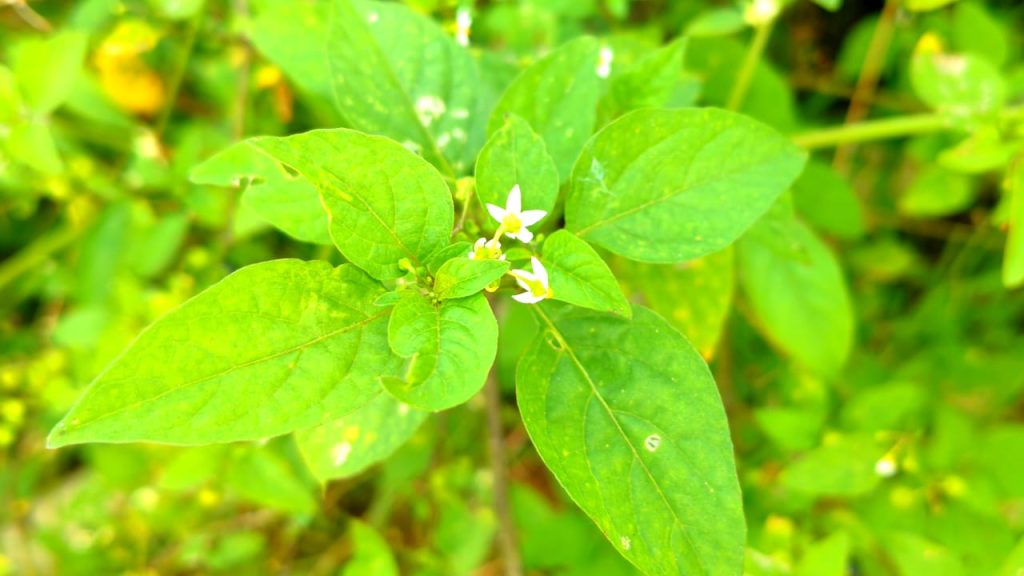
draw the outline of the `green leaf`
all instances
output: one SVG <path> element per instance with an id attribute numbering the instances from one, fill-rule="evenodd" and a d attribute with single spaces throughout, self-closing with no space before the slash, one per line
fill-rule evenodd
<path id="1" fill-rule="evenodd" d="M 713 378 L 700 355 L 672 328 L 649 309 L 635 307 L 632 321 L 545 302 L 534 309 L 545 325 L 520 362 L 517 373 L 517 395 L 524 424 L 539 454 L 569 495 L 594 521 L 619 552 L 647 574 L 738 574 L 742 565 L 745 536 L 744 518 L 727 421 Z"/>
<path id="2" fill-rule="evenodd" d="M 1013 288 L 1024 284 L 1024 157 L 1019 157 L 1013 164 L 1007 175 L 1004 186 L 1004 194 L 1008 195 L 1009 205 L 1008 231 L 1003 264 L 1002 277 L 1005 287 Z"/>
<path id="3" fill-rule="evenodd" d="M 825 9 L 831 12 L 836 12 L 842 6 L 843 0 L 811 0 L 816 4 Z"/>
<path id="4" fill-rule="evenodd" d="M 596 120 L 596 109 L 600 91 L 600 84 L 597 70 L 599 49 L 597 39 L 582 36 L 563 45 L 522 72 L 505 91 L 496 105 L 488 125 L 488 134 L 494 134 L 503 126 L 507 114 L 514 114 L 526 120 L 534 130 L 542 136 L 563 180 L 567 177 L 580 150 L 593 131 Z"/>
<path id="5" fill-rule="evenodd" d="M 397 400 L 382 390 L 374 400 L 342 418 L 311 429 L 295 432 L 295 438 L 304 459 L 315 477 L 322 483 L 334 479 L 354 476 L 390 456 L 413 435 L 427 417 L 427 413 L 413 409 Z"/>
<path id="6" fill-rule="evenodd" d="M 417 293 L 411 293 L 402 299 L 393 311 L 388 330 L 388 340 L 395 353 L 409 360 L 403 379 L 384 378 L 384 385 L 396 398 L 416 407 L 433 411 L 440 411 L 465 402 L 482 388 L 497 352 L 497 323 L 485 297 L 481 295 L 436 303 Z"/>
<path id="7" fill-rule="evenodd" d="M 365 132 L 384 135 L 418 148 L 427 159 L 449 175 L 454 175 L 447 160 L 460 161 L 466 156 L 471 117 L 476 110 L 478 74 L 470 54 L 430 19 L 396 3 L 334 0 L 328 43 L 328 55 L 338 109 L 349 126 Z"/>
<path id="8" fill-rule="evenodd" d="M 587 243 L 566 230 L 558 230 L 545 240 L 542 249 L 542 262 L 547 270 L 554 299 L 591 309 L 613 313 L 627 318 L 631 316 L 631 309 L 614 275 L 599 254 Z"/>
<path id="9" fill-rule="evenodd" d="M 986 60 L 971 54 L 952 54 L 926 52 L 916 54 L 911 61 L 910 76 L 913 88 L 918 97 L 928 106 L 941 112 L 959 117 L 990 113 L 1002 107 L 1006 97 L 1006 85 L 998 70 Z"/>
<path id="10" fill-rule="evenodd" d="M 429 256 L 426 264 L 428 272 L 432 275 L 436 275 L 441 266 L 453 258 L 467 257 L 473 250 L 473 246 L 470 242 L 464 241 L 458 241 L 437 250 Z"/>
<path id="11" fill-rule="evenodd" d="M 792 186 L 792 197 L 794 206 L 798 213 L 818 230 L 845 239 L 857 239 L 865 234 L 865 225 L 862 207 L 853 187 L 829 165 L 821 161 L 811 160 L 807 165 L 804 171 Z"/>
<path id="12" fill-rule="evenodd" d="M 875 471 L 876 462 L 883 456 L 884 450 L 877 447 L 875 442 L 868 437 L 862 436 L 839 436 L 831 439 L 825 444 L 805 454 L 783 470 L 779 481 L 786 490 L 809 496 L 839 496 L 852 497 L 870 492 L 880 482 L 880 476 Z"/>
<path id="13" fill-rule="evenodd" d="M 386 540 L 368 524 L 354 520 L 350 520 L 349 525 L 352 541 L 352 556 L 343 567 L 340 576 L 399 576 L 400 572 Z"/>
<path id="14" fill-rule="evenodd" d="M 960 557 L 946 548 L 935 543 L 920 535 L 905 532 L 887 534 L 879 540 L 885 548 L 898 570 L 899 576 L 914 576 L 926 574 L 930 576 L 964 576 L 968 574 Z"/>
<path id="15" fill-rule="evenodd" d="M 446 184 L 433 167 L 392 140 L 345 129 L 313 131 L 282 138 L 262 137 L 249 140 L 251 144 L 301 174 L 318 189 L 324 209 L 328 212 L 330 234 L 336 246 L 347 259 L 374 277 L 382 280 L 402 277 L 405 273 L 398 265 L 403 258 L 418 267 L 432 253 L 448 244 L 454 221 L 453 201 Z"/>
<path id="16" fill-rule="evenodd" d="M 331 239 L 328 230 L 328 219 L 315 187 L 303 177 L 286 172 L 280 164 L 247 142 L 239 142 L 222 151 L 195 167 L 190 174 L 190 179 L 193 183 L 219 186 L 244 187 L 241 203 L 271 224 L 296 239 L 313 243 L 331 245 Z"/>
<path id="17" fill-rule="evenodd" d="M 301 516 L 313 516 L 317 510 L 317 503 L 309 486 L 301 479 L 287 461 L 273 452 L 269 448 L 259 449 L 246 448 L 243 454 L 228 467 L 223 480 L 226 487 L 239 496 L 267 508 Z"/>
<path id="18" fill-rule="evenodd" d="M 384 290 L 351 264 L 333 268 L 322 262 L 279 260 L 244 267 L 161 318 L 148 328 L 96 379 L 48 438 L 49 447 L 88 442 L 151 441 L 178 444 L 196 444 L 265 438 L 313 426 L 361 407 L 379 391 L 379 377 L 398 368 L 386 345 L 386 313 L 371 303 Z"/>
<path id="19" fill-rule="evenodd" d="M 719 250 L 732 243 L 759 218 L 800 173 L 806 154 L 769 127 L 741 115 L 717 109 L 691 109 L 669 110 L 646 109 L 629 113 L 602 130 L 587 144 L 574 168 L 566 209 L 567 228 L 590 242 L 631 259 L 655 263 L 670 263 L 696 258 Z"/>
<path id="20" fill-rule="evenodd" d="M 328 60 L 327 45 L 330 2 L 295 2 L 291 0 L 254 0 L 252 4 L 254 16 L 245 29 L 245 34 L 256 49 L 285 74 L 301 93 L 307 96 L 304 100 L 331 126 L 337 126 L 337 113 L 334 108 L 334 93 Z"/>
<path id="21" fill-rule="evenodd" d="M 736 33 L 744 29 L 747 25 L 742 11 L 736 7 L 720 7 L 705 10 L 686 25 L 686 35 L 690 37 L 705 37 L 729 35 Z"/>
<path id="22" fill-rule="evenodd" d="M 916 12 L 935 10 L 956 2 L 958 0 L 905 0 L 904 5 L 908 10 Z"/>
<path id="23" fill-rule="evenodd" d="M 795 576 L 845 576 L 849 573 L 847 567 L 851 544 L 848 534 L 840 532 L 810 545 L 805 551 L 796 568 Z"/>
<path id="24" fill-rule="evenodd" d="M 771 342 L 806 368 L 820 375 L 834 375 L 845 363 L 853 343 L 854 321 L 851 301 L 839 262 L 825 244 L 805 225 L 795 219 L 768 217 L 737 246 L 740 280 L 760 329 Z"/>
<path id="25" fill-rule="evenodd" d="M 899 198 L 898 204 L 900 212 L 908 216 L 923 218 L 935 218 L 952 215 L 968 209 L 974 202 L 976 191 L 970 179 L 963 175 L 949 171 L 937 165 L 926 165 L 916 176 L 904 193 Z"/>
<path id="26" fill-rule="evenodd" d="M 644 56 L 620 73 L 612 75 L 607 93 L 601 102 L 602 117 L 611 120 L 632 110 L 665 106 L 671 99 L 681 76 L 686 48 L 686 37 L 680 37 L 667 45 Z"/>
<path id="27" fill-rule="evenodd" d="M 434 292 L 437 298 L 441 300 L 461 298 L 477 294 L 493 282 L 500 279 L 509 270 L 510 266 L 508 262 L 496 260 L 472 260 L 467 257 L 458 257 L 449 260 L 438 269 L 434 285 Z"/>
<path id="28" fill-rule="evenodd" d="M 533 131 L 528 123 L 519 117 L 509 113 L 500 129 L 493 133 L 481 150 L 476 165 L 476 193 L 482 207 L 489 203 L 504 207 L 510 191 L 518 184 L 521 190 L 523 208 L 527 210 L 544 210 L 550 214 L 554 209 L 558 196 L 560 180 L 558 170 L 541 137 Z M 497 223 L 489 221 L 490 230 L 496 228 Z"/>
<path id="29" fill-rule="evenodd" d="M 958 144 L 941 152 L 938 158 L 938 164 L 948 170 L 965 174 L 979 174 L 1003 168 L 1009 163 L 1016 151 L 1021 148 L 1020 143 L 1004 141 L 1002 132 L 997 126 L 989 124 L 977 127 L 970 135 Z"/>
<path id="30" fill-rule="evenodd" d="M 34 113 L 42 115 L 48 114 L 59 106 L 67 99 L 83 67 L 87 48 L 88 36 L 79 32 L 62 32 L 49 37 L 28 39 L 16 44 L 11 48 L 10 59 L 12 71 L 17 79 L 26 104 Z"/>
<path id="31" fill-rule="evenodd" d="M 670 265 L 655 265 L 635 262 L 619 258 L 612 263 L 628 293 L 636 296 L 675 327 L 708 359 L 712 357 L 725 327 L 735 292 L 734 250 L 730 248 L 696 260 Z"/>

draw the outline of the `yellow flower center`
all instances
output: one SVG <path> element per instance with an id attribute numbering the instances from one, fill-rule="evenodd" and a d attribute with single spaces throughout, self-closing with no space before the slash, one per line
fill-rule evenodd
<path id="1" fill-rule="evenodd" d="M 506 214 L 501 224 L 505 231 L 512 234 L 516 234 L 521 230 L 523 226 L 522 222 L 517 215 L 510 213 Z"/>

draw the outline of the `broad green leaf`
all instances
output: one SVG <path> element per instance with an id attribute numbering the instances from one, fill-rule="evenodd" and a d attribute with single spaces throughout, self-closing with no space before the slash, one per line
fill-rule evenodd
<path id="1" fill-rule="evenodd" d="M 835 12 L 842 6 L 843 0 L 812 0 L 814 3 L 831 12 Z"/>
<path id="2" fill-rule="evenodd" d="M 439 249 L 430 255 L 427 260 L 426 264 L 428 272 L 432 275 L 436 275 L 441 266 L 453 258 L 467 257 L 473 250 L 473 246 L 470 242 L 464 241 L 459 241 Z"/>
<path id="3" fill-rule="evenodd" d="M 961 52 L 977 54 L 999 68 L 1004 65 L 1010 52 L 1010 37 L 1014 34 L 1012 21 L 1002 18 L 1002 14 L 989 11 L 981 2 L 959 2 L 953 10 L 950 35 L 954 46 Z"/>
<path id="4" fill-rule="evenodd" d="M 508 114 L 499 130 L 493 133 L 481 150 L 476 165 L 476 194 L 483 208 L 487 203 L 505 207 L 509 193 L 515 185 L 520 185 L 523 208 L 527 210 L 544 210 L 550 214 L 554 209 L 559 190 L 559 173 L 554 161 L 548 153 L 543 139 L 533 131 L 527 122 L 514 114 Z M 497 224 L 489 221 L 490 230 L 496 228 Z"/>
<path id="5" fill-rule="evenodd" d="M 351 264 L 333 268 L 322 262 L 278 260 L 244 267 L 161 318 L 142 333 L 91 385 L 47 440 L 52 448 L 76 443 L 148 441 L 178 444 L 197 444 L 265 438 L 311 427 L 359 408 L 379 393 L 379 376 L 396 372 L 397 364 L 386 345 L 386 312 L 371 303 L 384 290 Z"/>
<path id="6" fill-rule="evenodd" d="M 828 164 L 820 161 L 812 160 L 807 165 L 800 177 L 793 183 L 792 196 L 794 206 L 798 213 L 819 231 L 845 239 L 855 239 L 863 236 L 865 229 L 864 215 L 860 202 L 852 186 Z"/>
<path id="7" fill-rule="evenodd" d="M 976 191 L 970 179 L 964 175 L 952 172 L 937 165 L 928 165 L 923 167 L 899 199 L 899 211 L 908 216 L 923 218 L 934 218 L 952 215 L 968 209 L 974 202 Z"/>
<path id="8" fill-rule="evenodd" d="M 226 487 L 239 496 L 267 508 L 301 516 L 313 516 L 317 510 L 317 503 L 313 496 L 311 487 L 301 479 L 287 461 L 268 448 L 260 449 L 247 448 L 239 457 L 228 466 L 223 480 Z"/>
<path id="9" fill-rule="evenodd" d="M 1001 108 L 1006 97 L 1005 82 L 996 68 L 983 58 L 970 54 L 948 54 L 920 50 L 912 59 L 910 70 L 912 85 L 917 96 L 928 106 L 941 112 L 959 117 L 990 113 Z"/>
<path id="10" fill-rule="evenodd" d="M 956 2 L 958 0 L 905 0 L 904 5 L 908 10 L 916 12 L 935 10 Z"/>
<path id="11" fill-rule="evenodd" d="M 12 46 L 10 52 L 11 69 L 16 77 L 26 104 L 34 113 L 42 115 L 48 114 L 64 102 L 70 93 L 82 69 L 85 58 L 88 39 L 85 34 L 78 32 L 62 32 L 49 37 L 28 39 Z"/>
<path id="12" fill-rule="evenodd" d="M 1021 537 L 1013 549 L 1002 563 L 997 576 L 1019 576 L 1024 570 L 1024 537 Z"/>
<path id="13" fill-rule="evenodd" d="M 599 254 L 587 243 L 566 230 L 558 230 L 545 240 L 542 249 L 542 262 L 547 270 L 554 299 L 577 305 L 582 307 L 611 313 L 626 317 L 631 316 L 631 309 L 614 275 Z"/>
<path id="14" fill-rule="evenodd" d="M 952 171 L 967 174 L 978 174 L 1003 168 L 1009 163 L 1016 151 L 1021 148 L 1020 143 L 1005 141 L 999 127 L 992 125 L 984 125 L 978 127 L 975 131 L 957 145 L 942 151 L 938 158 L 938 164 L 942 167 Z"/>
<path id="15" fill-rule="evenodd" d="M 876 462 L 884 455 L 884 449 L 878 447 L 874 441 L 864 436 L 840 436 L 828 439 L 824 444 L 805 454 L 784 469 L 779 481 L 786 490 L 810 496 L 843 496 L 850 497 L 864 494 L 871 491 L 881 479 L 875 471 Z"/>
<path id="16" fill-rule="evenodd" d="M 1003 262 L 1002 277 L 1004 285 L 1011 288 L 1017 287 L 1024 284 L 1024 157 L 1019 157 L 1013 164 L 1007 174 L 1004 186 L 1004 194 L 1008 196 L 1009 213 L 1007 238 Z"/>
<path id="17" fill-rule="evenodd" d="M 352 541 L 352 555 L 341 570 L 340 576 L 399 576 L 400 572 L 386 540 L 368 524 L 351 519 L 348 525 Z"/>
<path id="18" fill-rule="evenodd" d="M 193 17 L 197 12 L 203 8 L 205 0 L 149 0 L 149 4 L 167 18 L 178 20 L 183 20 Z"/>
<path id="19" fill-rule="evenodd" d="M 735 84 L 737 71 L 742 67 L 748 52 L 748 43 L 735 36 L 718 36 L 719 37 L 690 38 L 686 52 L 686 70 L 701 79 L 700 99 L 706 106 L 725 106 L 728 102 Z M 784 132 L 795 131 L 798 127 L 797 104 L 788 74 L 783 70 L 774 67 L 769 59 L 762 58 L 754 68 L 747 95 L 738 111 Z"/>
<path id="20" fill-rule="evenodd" d="M 686 25 L 686 35 L 690 37 L 701 37 L 730 35 L 738 32 L 746 28 L 746 22 L 742 11 L 736 7 L 718 7 L 704 11 Z"/>
<path id="21" fill-rule="evenodd" d="M 750 227 L 793 182 L 803 167 L 805 154 L 769 127 L 741 115 L 718 109 L 691 109 L 669 110 L 646 109 L 629 113 L 602 130 L 587 144 L 574 168 L 566 208 L 567 227 L 585 240 L 633 260 L 656 263 L 672 263 L 700 257 L 728 246 Z"/>
<path id="22" fill-rule="evenodd" d="M 738 268 L 743 288 L 760 329 L 771 342 L 806 368 L 820 375 L 835 375 L 845 363 L 853 343 L 854 319 L 848 288 L 838 261 L 825 244 L 805 225 L 793 219 L 765 218 L 750 235 L 738 244 Z"/>
<path id="23" fill-rule="evenodd" d="M 786 453 L 810 450 L 819 444 L 821 431 L 825 423 L 826 414 L 822 410 L 805 407 L 764 407 L 756 410 L 754 416 L 755 422 L 768 438 L 781 450 Z"/>
<path id="24" fill-rule="evenodd" d="M 612 264 L 629 295 L 636 297 L 668 321 L 678 330 L 708 359 L 713 356 L 729 314 L 735 290 L 734 250 L 729 248 L 698 259 L 671 265 L 656 265 L 635 262 L 620 258 Z"/>
<path id="25" fill-rule="evenodd" d="M 504 92 L 492 113 L 487 132 L 492 135 L 504 126 L 506 114 L 514 114 L 526 120 L 534 130 L 542 136 L 563 180 L 567 178 L 578 153 L 594 130 L 600 85 L 597 72 L 599 48 L 597 40 L 590 37 L 583 37 L 568 42 L 522 72 Z"/>
<path id="26" fill-rule="evenodd" d="M 338 109 L 349 126 L 365 132 L 384 135 L 415 148 L 444 172 L 454 175 L 448 160 L 457 163 L 465 160 L 472 113 L 476 110 L 478 75 L 475 64 L 468 52 L 430 19 L 396 3 L 333 0 L 328 43 L 328 56 Z M 462 172 L 456 164 L 454 172 Z"/>
<path id="27" fill-rule="evenodd" d="M 449 259 L 438 271 L 434 285 L 434 292 L 437 298 L 441 300 L 462 298 L 476 294 L 480 292 L 494 281 L 499 280 L 511 268 L 508 262 L 496 260 L 472 260 L 467 257 Z"/>
<path id="28" fill-rule="evenodd" d="M 849 536 L 845 533 L 840 532 L 808 546 L 796 567 L 795 576 L 845 576 L 849 573 L 847 567 L 851 544 Z"/>
<path id="29" fill-rule="evenodd" d="M 517 394 L 523 422 L 540 456 L 572 498 L 594 521 L 619 552 L 647 574 L 738 574 L 742 565 L 745 536 L 744 518 L 727 422 L 715 383 L 703 359 L 674 329 L 648 309 L 635 307 L 632 321 L 546 302 L 535 308 L 544 326 L 520 362 L 517 373 Z"/>
<path id="30" fill-rule="evenodd" d="M 354 476 L 388 457 L 411 437 L 427 417 L 427 413 L 413 409 L 390 396 L 382 390 L 373 401 L 340 419 L 309 429 L 294 433 L 296 440 L 304 459 L 315 477 L 323 484 L 332 479 Z"/>
<path id="31" fill-rule="evenodd" d="M 54 175 L 61 173 L 64 168 L 64 164 L 59 153 L 50 128 L 49 122 L 41 118 L 30 117 L 23 122 L 14 125 L 6 135 L 0 136 L 1 140 L 11 157 L 25 165 L 43 174 Z"/>
<path id="32" fill-rule="evenodd" d="M 397 398 L 411 405 L 425 410 L 440 411 L 463 403 L 482 388 L 496 356 L 497 344 L 497 324 L 486 298 L 480 294 L 456 300 L 447 300 L 436 303 L 417 293 L 410 293 L 402 299 L 393 311 L 388 330 L 388 340 L 396 355 L 409 359 L 403 378 L 385 378 L 383 382 L 388 391 Z"/>
<path id="33" fill-rule="evenodd" d="M 331 7 L 330 2 L 314 2 L 287 0 L 254 0 L 252 4 L 253 18 L 246 26 L 245 33 L 256 49 L 279 69 L 298 89 L 321 118 L 334 123 L 327 125 L 335 128 L 337 124 L 337 113 L 334 106 L 334 95 L 327 50 L 329 16 Z"/>
<path id="34" fill-rule="evenodd" d="M 644 56 L 620 73 L 612 75 L 607 94 L 602 98 L 600 108 L 603 119 L 612 120 L 634 109 L 666 106 L 677 87 L 682 72 L 687 38 L 681 37 L 667 45 Z"/>
<path id="35" fill-rule="evenodd" d="M 939 576 L 965 576 L 969 573 L 964 568 L 963 561 L 951 551 L 920 535 L 907 532 L 886 534 L 879 540 L 887 551 L 898 571 L 899 576 L 916 576 L 920 575 Z"/>
<path id="36" fill-rule="evenodd" d="M 220 186 L 244 187 L 241 203 L 272 225 L 298 240 L 330 245 L 331 239 L 328 230 L 328 219 L 315 187 L 303 177 L 286 172 L 278 162 L 247 142 L 238 142 L 192 169 L 190 179 L 193 183 Z"/>
<path id="37" fill-rule="evenodd" d="M 249 140 L 251 144 L 303 176 L 318 189 L 323 207 L 328 213 L 329 231 L 334 243 L 345 257 L 374 277 L 382 280 L 397 278 L 405 274 L 398 264 L 404 258 L 417 267 L 436 250 L 448 245 L 454 221 L 453 201 L 446 184 L 433 167 L 392 140 L 345 129 L 312 131 L 287 137 L 262 137 Z"/>

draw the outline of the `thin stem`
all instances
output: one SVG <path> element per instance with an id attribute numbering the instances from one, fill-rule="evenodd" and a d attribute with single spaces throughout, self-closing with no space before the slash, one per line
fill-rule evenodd
<path id="1" fill-rule="evenodd" d="M 867 116 L 870 104 L 874 97 L 893 35 L 895 21 L 899 0 L 886 0 L 885 4 L 874 32 L 847 112 L 846 124 L 858 123 Z M 848 170 L 855 148 L 852 144 L 838 146 L 832 165 L 842 173 Z"/>
<path id="2" fill-rule="evenodd" d="M 754 35 L 725 107 L 730 110 L 738 110 L 742 105 L 746 96 L 756 70 L 771 34 L 774 21 L 770 21 L 756 27 Z"/>
<path id="3" fill-rule="evenodd" d="M 180 92 L 202 21 L 204 9 L 199 9 L 190 21 L 185 43 L 179 54 L 169 85 L 168 95 L 166 104 L 156 124 L 156 133 L 161 136 L 166 129 Z"/>
<path id="4" fill-rule="evenodd" d="M 952 128 L 945 116 L 938 114 L 920 114 L 868 121 L 798 134 L 792 136 L 792 141 L 803 148 L 812 149 L 827 148 L 847 144 L 941 132 Z"/>
<path id="5" fill-rule="evenodd" d="M 36 268 L 54 253 L 66 247 L 75 241 L 89 227 L 83 224 L 78 226 L 69 225 L 40 237 L 33 243 L 14 256 L 0 264 L 0 290 L 4 289 L 7 285 L 28 271 Z"/>
<path id="6" fill-rule="evenodd" d="M 13 0 L 10 4 L 18 16 L 27 24 L 36 30 L 42 32 L 51 32 L 52 28 L 49 22 L 28 5 L 24 0 Z"/>
<path id="7" fill-rule="evenodd" d="M 501 393 L 495 369 L 491 369 L 484 388 L 486 401 L 491 467 L 493 475 L 494 506 L 499 525 L 498 539 L 504 562 L 506 576 L 522 576 L 523 572 L 521 560 L 518 548 L 515 527 L 511 517 L 508 499 L 508 474 L 505 448 L 501 420 Z"/>

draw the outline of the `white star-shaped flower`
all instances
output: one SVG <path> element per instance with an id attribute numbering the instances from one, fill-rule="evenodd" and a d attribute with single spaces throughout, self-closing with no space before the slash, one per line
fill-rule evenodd
<path id="1" fill-rule="evenodd" d="M 485 238 L 479 238 L 474 244 L 473 248 L 469 253 L 468 257 L 472 260 L 505 260 L 506 256 L 501 251 L 501 243 L 496 239 L 488 240 Z"/>
<path id="2" fill-rule="evenodd" d="M 512 297 L 522 303 L 533 304 L 553 296 L 549 283 L 548 275 L 546 270 L 540 261 L 535 257 L 531 257 L 532 272 L 524 270 L 513 270 L 509 272 L 516 280 L 519 285 L 526 291 Z"/>
<path id="3" fill-rule="evenodd" d="M 534 236 L 527 227 L 536 224 L 546 216 L 548 212 L 541 210 L 522 210 L 521 187 L 517 184 L 510 191 L 504 208 L 488 203 L 487 209 L 491 216 L 500 223 L 499 230 L 509 237 L 528 244 Z"/>

